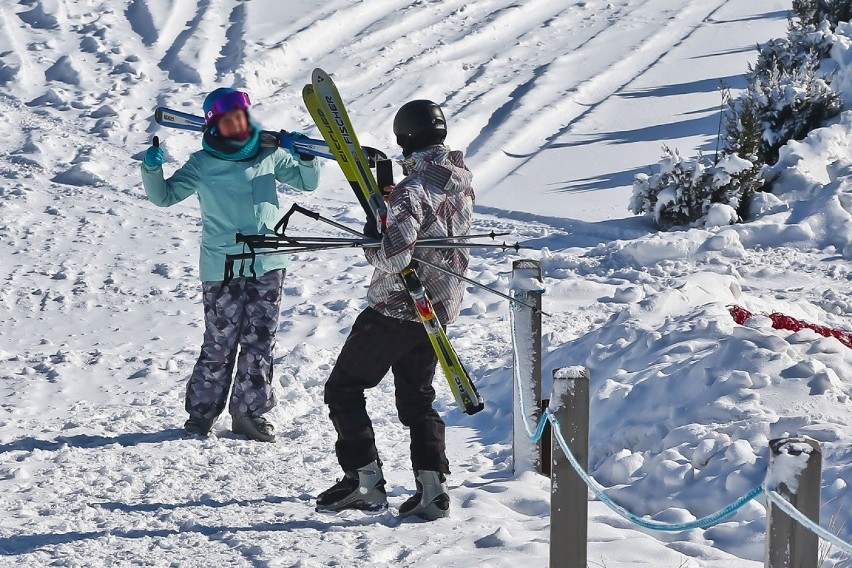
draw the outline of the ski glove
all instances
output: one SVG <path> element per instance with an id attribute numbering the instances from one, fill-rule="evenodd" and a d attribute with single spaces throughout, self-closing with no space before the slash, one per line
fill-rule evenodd
<path id="1" fill-rule="evenodd" d="M 147 150 L 144 157 L 143 162 L 146 167 L 153 168 L 160 167 L 164 162 L 164 151 L 158 146 L 151 145 Z"/>
<path id="2" fill-rule="evenodd" d="M 369 238 L 374 239 L 381 239 L 382 235 L 378 232 L 375 221 L 368 220 L 365 224 L 363 231 L 364 235 Z"/>
<path id="3" fill-rule="evenodd" d="M 280 145 L 289 151 L 294 158 L 305 161 L 309 161 L 314 159 L 313 155 L 299 153 L 294 146 L 294 142 L 300 138 L 304 138 L 307 136 L 301 132 L 295 131 L 289 132 L 281 129 Z"/>

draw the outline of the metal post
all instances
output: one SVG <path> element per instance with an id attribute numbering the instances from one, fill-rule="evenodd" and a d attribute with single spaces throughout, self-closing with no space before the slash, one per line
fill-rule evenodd
<path id="1" fill-rule="evenodd" d="M 530 426 L 537 424 L 540 416 L 541 386 L 541 335 L 542 331 L 541 318 L 542 295 L 541 270 L 539 261 L 528 259 L 513 261 L 513 276 L 512 289 L 517 299 L 527 304 L 536 306 L 536 311 L 516 303 L 509 307 L 514 310 L 514 327 L 512 332 L 517 344 L 517 358 L 514 362 L 516 372 L 515 379 L 521 385 L 515 384 L 513 391 L 513 472 L 532 470 L 541 472 L 541 450 L 530 442 L 523 423 L 524 418 Z M 519 388 L 523 389 L 527 415 L 523 417 L 520 409 Z"/>
<path id="2" fill-rule="evenodd" d="M 767 490 L 774 490 L 790 502 L 794 507 L 816 523 L 819 523 L 822 457 L 819 442 L 807 437 L 770 439 L 770 450 L 768 479 L 776 481 L 776 486 L 767 486 Z M 769 501 L 767 513 L 766 557 L 765 568 L 818 568 L 819 537 L 798 523 Z"/>
<path id="3" fill-rule="evenodd" d="M 588 517 L 588 487 L 568 461 L 555 436 L 552 451 L 551 496 L 550 568 L 587 568 Z M 554 415 L 561 428 L 562 435 L 572 453 L 584 470 L 588 471 L 589 379 L 589 370 L 581 366 L 554 370 L 551 403 Z"/>

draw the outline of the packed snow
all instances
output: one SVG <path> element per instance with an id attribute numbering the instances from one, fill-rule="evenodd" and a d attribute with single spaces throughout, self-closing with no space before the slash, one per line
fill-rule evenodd
<path id="1" fill-rule="evenodd" d="M 164 210 L 146 201 L 138 162 L 155 134 L 162 140 L 168 175 L 201 145 L 197 134 L 160 128 L 152 119 L 157 105 L 199 115 L 204 94 L 232 84 L 251 93 L 254 118 L 267 129 L 299 130 L 319 138 L 299 95 L 315 66 L 333 74 L 362 142 L 395 153 L 391 123 L 396 107 L 416 97 L 441 103 L 449 120 L 449 145 L 466 153 L 478 193 L 475 232 L 508 231 L 531 250 L 474 250 L 467 276 L 505 293 L 511 285 L 513 259 L 540 259 L 544 276 L 544 395 L 554 370 L 585 365 L 591 376 L 590 472 L 616 501 L 639 516 L 681 523 L 713 513 L 759 485 L 766 475 L 769 439 L 804 434 L 820 442 L 823 460 L 821 525 L 849 542 L 852 537 L 848 484 L 852 483 L 852 350 L 833 337 L 775 329 L 765 313 L 778 312 L 828 327 L 852 331 L 852 111 L 781 151 L 772 194 L 761 194 L 747 223 L 729 224 L 731 211 L 716 209 L 706 227 L 660 232 L 651 219 L 629 214 L 634 175 L 652 173 L 665 144 L 687 156 L 716 147 L 722 84 L 741 89 L 757 43 L 785 35 L 791 0 L 500 0 L 283 2 L 276 0 L 181 2 L 162 0 L 0 0 L 0 264 L 6 269 L 0 293 L 0 566 L 418 566 L 548 566 L 550 481 L 512 463 L 512 352 L 507 301 L 471 285 L 450 336 L 486 401 L 486 409 L 471 417 L 458 411 L 440 375 L 437 406 L 448 425 L 452 516 L 432 523 L 398 518 L 397 507 L 414 492 L 406 432 L 395 416 L 391 380 L 367 396 L 389 487 L 390 511 L 380 515 L 315 513 L 314 497 L 341 476 L 333 453 L 334 433 L 322 402 L 323 383 L 364 300 L 371 268 L 358 251 L 303 253 L 290 258 L 275 361 L 277 443 L 256 443 L 231 433 L 226 415 L 207 439 L 183 437 L 183 392 L 204 331 L 196 260 L 201 227 L 194 199 Z M 762 496 L 714 526 L 667 535 L 639 529 L 594 499 L 589 502 L 589 565 L 610 568 L 639 566 L 757 568 L 763 564 L 766 505 Z M 280 187 L 282 204 L 296 203 L 357 229 L 364 216 L 335 163 L 325 162 L 320 189 L 308 195 Z M 852 105 L 852 41 L 834 48 L 838 84 Z M 303 218 L 293 234 L 337 235 L 333 229 Z M 823 567 L 851 567 L 849 556 L 825 548 Z M 732 304 L 758 314 L 739 326 L 730 315 Z"/>

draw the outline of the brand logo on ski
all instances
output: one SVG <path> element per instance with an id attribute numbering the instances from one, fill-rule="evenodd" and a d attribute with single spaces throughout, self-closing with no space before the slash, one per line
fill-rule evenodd
<path id="1" fill-rule="evenodd" d="M 317 113 L 320 117 L 323 123 L 322 125 L 324 129 L 322 133 L 325 139 L 329 141 L 329 145 L 332 149 L 336 159 L 345 163 L 349 162 L 348 156 L 343 152 L 343 148 L 335 135 L 334 137 L 335 130 L 331 123 L 326 116 L 322 109 L 317 109 Z"/>
<path id="2" fill-rule="evenodd" d="M 347 144 L 353 144 L 353 143 L 348 130 L 339 110 L 332 97 L 326 96 L 326 102 L 333 115 L 333 117 L 340 133 Z"/>

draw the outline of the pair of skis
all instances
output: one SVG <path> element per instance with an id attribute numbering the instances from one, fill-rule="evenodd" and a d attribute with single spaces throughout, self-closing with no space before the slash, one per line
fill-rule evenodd
<path id="1" fill-rule="evenodd" d="M 377 182 L 369 166 L 368 160 L 357 138 L 336 86 L 328 75 L 322 70 L 318 68 L 312 72 L 312 83 L 303 87 L 302 94 L 305 105 L 360 202 L 370 222 L 374 223 L 378 232 L 383 232 L 387 214 L 386 204 Z"/>
<path id="2" fill-rule="evenodd" d="M 262 129 L 260 141 L 262 146 L 275 147 L 279 146 L 288 150 L 293 149 L 296 153 L 331 159 L 335 159 L 328 146 L 324 140 L 313 139 L 302 135 L 295 135 L 291 132 L 283 131 L 276 132 Z M 154 119 L 159 125 L 171 128 L 187 130 L 194 132 L 203 132 L 207 126 L 203 117 L 186 113 L 165 107 L 159 107 L 155 109 Z M 373 148 L 365 147 L 365 153 L 368 163 L 373 164 L 378 159 L 386 159 L 385 154 Z"/>
<path id="3" fill-rule="evenodd" d="M 312 74 L 312 83 L 304 87 L 302 92 L 305 105 L 317 125 L 331 152 L 352 187 L 370 222 L 375 223 L 378 231 L 383 232 L 387 215 L 385 201 L 365 153 L 358 140 L 337 88 L 329 75 L 317 67 Z M 447 378 L 449 386 L 458 405 L 465 413 L 472 415 L 484 408 L 484 403 L 467 371 L 460 360 L 436 314 L 433 306 L 414 268 L 410 267 L 403 270 L 400 275 L 412 299 L 418 317 L 423 324 L 442 370 Z"/>

